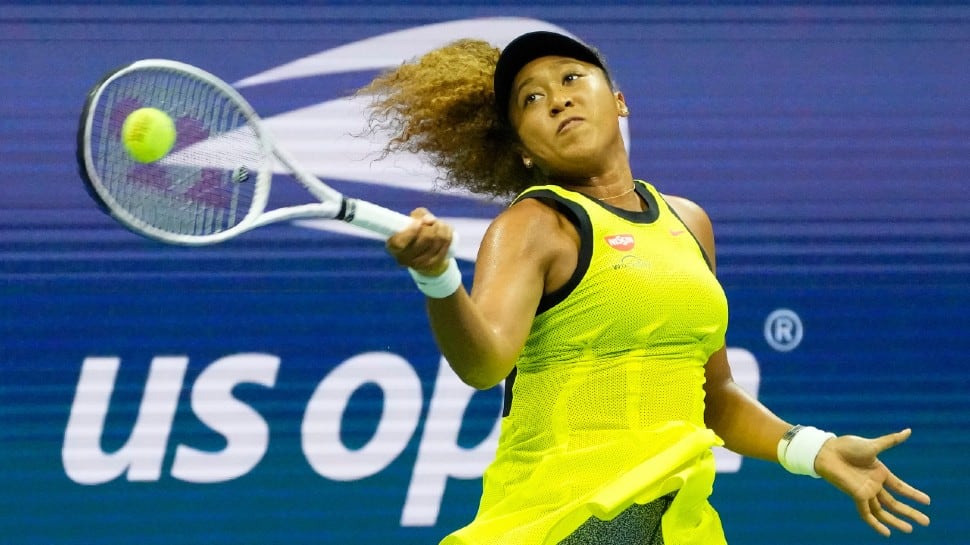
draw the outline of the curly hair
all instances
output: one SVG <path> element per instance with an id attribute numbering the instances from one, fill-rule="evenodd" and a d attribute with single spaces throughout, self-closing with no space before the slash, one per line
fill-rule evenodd
<path id="1" fill-rule="evenodd" d="M 500 50 L 482 40 L 464 39 L 449 44 L 382 74 L 358 91 L 358 95 L 370 96 L 369 115 L 370 130 L 386 132 L 391 135 L 384 149 L 384 155 L 401 151 L 419 154 L 436 167 L 442 175 L 435 182 L 446 187 L 457 187 L 498 198 L 509 198 L 540 181 L 538 173 L 525 167 L 519 154 L 515 132 L 498 114 L 495 104 L 493 77 Z"/>

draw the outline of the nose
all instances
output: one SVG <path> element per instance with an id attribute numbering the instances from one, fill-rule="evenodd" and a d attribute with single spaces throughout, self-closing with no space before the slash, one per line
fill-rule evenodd
<path id="1" fill-rule="evenodd" d="M 550 115 L 554 117 L 566 109 L 573 107 L 573 102 L 570 97 L 563 93 L 555 93 L 550 101 Z"/>

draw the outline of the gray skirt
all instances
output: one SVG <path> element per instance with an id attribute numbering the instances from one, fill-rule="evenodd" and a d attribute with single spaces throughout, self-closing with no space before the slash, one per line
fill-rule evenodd
<path id="1" fill-rule="evenodd" d="M 588 519 L 571 534 L 558 544 L 560 545 L 664 545 L 661 524 L 661 519 L 675 496 L 671 493 L 646 504 L 634 504 L 611 520 L 605 521 L 592 517 Z"/>

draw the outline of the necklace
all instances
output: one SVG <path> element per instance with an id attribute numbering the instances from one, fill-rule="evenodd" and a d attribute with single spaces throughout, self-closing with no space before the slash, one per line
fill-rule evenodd
<path id="1" fill-rule="evenodd" d="M 635 187 L 635 185 L 630 187 L 630 188 L 619 194 L 607 197 L 598 198 L 598 200 L 602 200 L 600 201 L 615 199 L 626 195 L 629 194 L 634 191 Z"/>

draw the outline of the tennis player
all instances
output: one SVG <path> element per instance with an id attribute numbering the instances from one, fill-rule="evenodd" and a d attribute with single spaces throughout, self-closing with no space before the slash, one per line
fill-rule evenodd
<path id="1" fill-rule="evenodd" d="M 623 94 L 615 89 L 603 59 L 593 48 L 564 35 L 538 31 L 520 36 L 501 51 L 481 41 L 463 40 L 434 51 L 377 78 L 361 92 L 373 96 L 372 121 L 397 132 L 387 149 L 422 153 L 447 173 L 448 183 L 488 195 L 513 199 L 488 228 L 478 256 L 471 294 L 463 288 L 456 262 L 446 254 L 453 229 L 424 209 L 413 211 L 414 224 L 388 239 L 387 250 L 410 272 L 425 295 L 433 334 L 444 356 L 466 384 L 485 389 L 507 380 L 507 403 L 496 458 L 484 473 L 482 498 L 475 521 L 444 539 L 443 544 L 624 544 L 717 545 L 725 542 L 720 520 L 709 501 L 715 469 L 711 447 L 722 444 L 741 455 L 776 461 L 793 473 L 821 477 L 850 496 L 863 520 L 881 534 L 912 531 L 912 523 L 929 524 L 928 516 L 901 499 L 928 505 L 930 497 L 895 476 L 877 456 L 910 437 L 909 429 L 872 439 L 837 435 L 783 421 L 733 382 L 724 345 L 728 316 L 726 297 L 715 276 L 715 252 L 711 221 L 702 209 L 687 199 L 665 195 L 633 175 L 617 120 L 630 114 Z"/>

